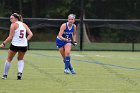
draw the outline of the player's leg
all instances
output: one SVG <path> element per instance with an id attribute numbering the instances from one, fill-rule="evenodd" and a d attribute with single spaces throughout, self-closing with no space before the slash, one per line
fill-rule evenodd
<path id="1" fill-rule="evenodd" d="M 56 45 L 58 49 L 59 47 L 59 51 L 63 59 L 64 65 L 65 63 L 64 73 L 69 74 L 68 67 L 69 69 L 69 65 L 68 62 L 64 61 L 66 60 L 65 57 L 65 47 L 64 47 L 66 43 L 66 42 L 57 38 L 56 41 Z"/>
<path id="2" fill-rule="evenodd" d="M 67 61 L 68 67 L 70 70 L 72 74 L 76 74 L 72 66 L 70 60 L 71 62 L 70 52 L 71 54 L 71 44 L 69 43 L 68 42 L 65 46 L 65 57 L 64 58 L 66 63 Z"/>
<path id="3" fill-rule="evenodd" d="M 59 48 L 59 51 L 62 57 L 63 59 L 65 55 L 65 51 L 64 47 L 60 47 L 62 48 Z"/>
<path id="4" fill-rule="evenodd" d="M 64 47 L 60 47 L 62 48 L 59 48 L 59 51 L 63 59 L 64 64 L 65 64 L 64 59 L 65 55 L 65 51 Z M 66 69 L 66 66 L 65 67 Z"/>
<path id="5" fill-rule="evenodd" d="M 26 52 L 18 52 L 18 58 L 17 56 L 18 61 L 17 65 L 18 63 L 18 68 L 17 79 L 20 80 L 21 80 L 22 74 L 24 67 L 24 58 L 23 60 L 25 53 Z"/>
<path id="6" fill-rule="evenodd" d="M 68 64 L 66 63 L 64 57 L 65 59 L 65 51 L 64 47 L 60 47 L 62 48 L 59 48 L 59 51 L 63 59 L 63 61 L 65 65 L 64 69 L 64 73 L 69 74 L 68 68 Z"/>
<path id="7" fill-rule="evenodd" d="M 4 72 L 2 78 L 2 79 L 6 79 L 8 74 L 9 69 L 11 65 L 11 62 L 16 53 L 16 52 L 9 49 L 8 54 L 7 60 L 5 61 L 4 68 Z"/>

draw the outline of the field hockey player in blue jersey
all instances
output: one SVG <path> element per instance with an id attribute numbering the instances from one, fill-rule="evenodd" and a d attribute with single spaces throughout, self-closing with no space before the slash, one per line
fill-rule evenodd
<path id="1" fill-rule="evenodd" d="M 60 54 L 61 54 L 65 65 L 64 72 L 66 74 L 70 74 L 71 71 L 72 74 L 76 74 L 73 67 L 72 66 L 70 60 L 71 62 L 71 56 L 70 58 L 71 50 L 71 45 L 73 44 L 74 46 L 77 45 L 76 38 L 76 25 L 74 24 L 75 20 L 75 15 L 73 14 L 69 14 L 68 17 L 68 22 L 62 24 L 60 28 L 60 30 L 56 39 L 56 45 L 59 50 Z"/>

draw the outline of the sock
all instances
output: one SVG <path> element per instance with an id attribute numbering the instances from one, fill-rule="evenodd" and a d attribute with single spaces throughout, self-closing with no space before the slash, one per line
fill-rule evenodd
<path id="1" fill-rule="evenodd" d="M 70 62 L 69 65 L 69 69 L 72 70 L 73 70 L 73 68 Z"/>
<path id="2" fill-rule="evenodd" d="M 7 61 L 6 61 L 4 65 L 4 75 L 8 75 L 9 67 L 10 69 L 11 63 Z"/>
<path id="3" fill-rule="evenodd" d="M 70 56 L 65 56 L 67 57 L 64 57 L 65 69 L 68 69 L 70 64 Z"/>
<path id="4" fill-rule="evenodd" d="M 24 66 L 24 60 L 19 60 L 18 65 L 18 72 L 22 73 Z"/>

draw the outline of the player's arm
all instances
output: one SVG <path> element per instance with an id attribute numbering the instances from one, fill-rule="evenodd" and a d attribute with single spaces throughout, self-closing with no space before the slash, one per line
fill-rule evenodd
<path id="1" fill-rule="evenodd" d="M 28 40 L 30 40 L 32 38 L 33 34 L 30 29 L 25 23 L 24 26 L 25 27 L 28 34 L 27 39 Z"/>
<path id="2" fill-rule="evenodd" d="M 10 27 L 10 29 L 9 36 L 5 39 L 7 40 L 4 40 L 2 44 L 1 43 L 0 48 L 3 48 L 13 37 L 16 27 L 16 25 L 19 26 L 15 23 L 12 23 Z"/>
<path id="3" fill-rule="evenodd" d="M 66 30 L 66 26 L 65 23 L 61 25 L 60 30 L 58 34 L 58 36 L 60 39 L 65 41 L 66 38 L 62 37 L 62 33 L 63 35 L 65 28 Z"/>
<path id="4" fill-rule="evenodd" d="M 60 28 L 60 30 L 58 36 L 61 40 L 63 40 L 67 42 L 71 42 L 72 41 L 67 38 L 62 37 L 62 33 L 63 35 L 65 28 L 66 30 L 66 23 L 63 23 Z"/>
<path id="5" fill-rule="evenodd" d="M 76 33 L 77 29 L 75 24 L 74 27 L 73 38 L 72 36 L 73 40 L 72 43 L 75 47 L 77 45 L 76 38 Z"/>
<path id="6" fill-rule="evenodd" d="M 76 33 L 77 29 L 75 24 L 74 26 L 74 30 L 73 35 L 73 42 L 76 42 Z"/>

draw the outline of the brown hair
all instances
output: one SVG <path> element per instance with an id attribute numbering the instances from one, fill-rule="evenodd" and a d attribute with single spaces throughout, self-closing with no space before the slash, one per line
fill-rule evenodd
<path id="1" fill-rule="evenodd" d="M 24 22 L 23 21 L 22 16 L 21 15 L 17 13 L 13 13 L 11 16 L 13 16 L 18 19 L 18 21 Z"/>

